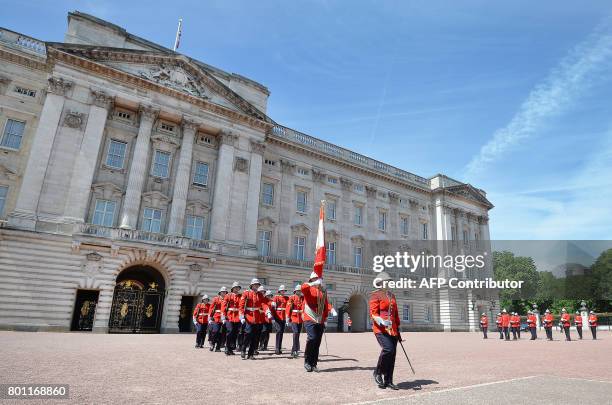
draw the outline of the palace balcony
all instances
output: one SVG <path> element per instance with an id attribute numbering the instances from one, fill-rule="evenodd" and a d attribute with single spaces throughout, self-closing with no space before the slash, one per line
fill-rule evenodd
<path id="1" fill-rule="evenodd" d="M 313 261 L 274 256 L 259 256 L 258 258 L 260 262 L 268 264 L 281 266 L 302 268 L 307 269 L 312 269 L 314 265 Z M 361 275 L 370 275 L 374 273 L 370 270 L 365 268 L 335 264 L 326 264 L 324 269 L 329 271 Z"/>

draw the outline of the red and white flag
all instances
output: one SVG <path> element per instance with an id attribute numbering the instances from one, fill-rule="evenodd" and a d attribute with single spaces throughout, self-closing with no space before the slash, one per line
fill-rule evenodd
<path id="1" fill-rule="evenodd" d="M 314 264 L 313 271 L 317 274 L 320 279 L 323 275 L 323 271 L 326 259 L 325 233 L 324 228 L 324 222 L 325 214 L 324 201 L 321 201 L 318 230 L 316 243 L 316 247 Z"/>

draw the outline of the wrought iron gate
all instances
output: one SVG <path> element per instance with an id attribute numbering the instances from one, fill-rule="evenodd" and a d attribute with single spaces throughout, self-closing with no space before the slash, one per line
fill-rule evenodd
<path id="1" fill-rule="evenodd" d="M 164 291 L 157 291 L 157 283 L 150 283 L 147 289 L 142 283 L 135 280 L 126 280 L 117 284 L 115 288 L 109 323 L 109 333 L 155 333 L 159 332 L 164 298 Z"/>

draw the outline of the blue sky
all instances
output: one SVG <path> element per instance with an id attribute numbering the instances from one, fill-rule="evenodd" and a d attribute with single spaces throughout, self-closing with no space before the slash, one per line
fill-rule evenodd
<path id="1" fill-rule="evenodd" d="M 247 76 L 267 86 L 271 92 L 268 113 L 280 123 L 427 177 L 441 172 L 486 190 L 496 208 L 491 211 L 491 237 L 497 239 L 612 239 L 612 9 L 607 1 L 574 2 L 532 1 L 497 2 L 485 1 L 204 1 L 35 1 L 1 0 L 0 25 L 48 41 L 62 41 L 68 11 L 77 9 L 113 22 L 144 38 L 172 47 L 178 17 L 185 19 L 181 52 L 215 66 Z"/>

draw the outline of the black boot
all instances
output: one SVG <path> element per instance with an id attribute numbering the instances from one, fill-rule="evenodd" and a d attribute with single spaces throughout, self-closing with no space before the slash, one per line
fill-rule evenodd
<path id="1" fill-rule="evenodd" d="M 375 383 L 380 387 L 378 388 L 385 388 L 384 385 L 383 379 L 381 374 L 378 373 L 377 370 L 374 370 L 374 375 L 373 373 Z"/>

